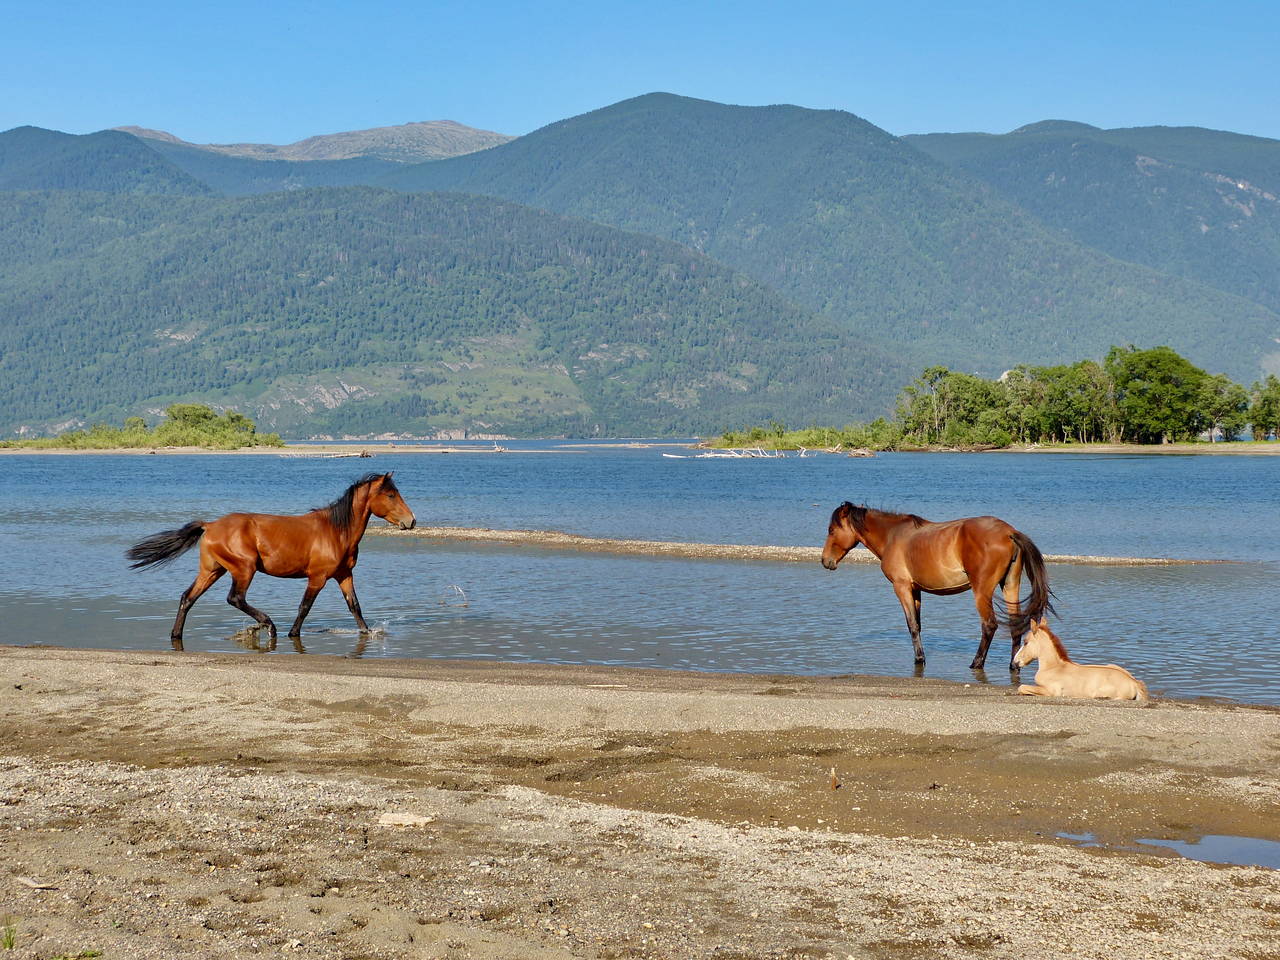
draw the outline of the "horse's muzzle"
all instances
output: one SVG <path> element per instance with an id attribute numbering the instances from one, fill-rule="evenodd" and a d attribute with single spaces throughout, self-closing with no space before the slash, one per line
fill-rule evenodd
<path id="1" fill-rule="evenodd" d="M 403 530 L 408 530 L 413 529 L 416 525 L 416 518 L 412 517 L 406 521 L 399 521 L 399 528 Z"/>
<path id="2" fill-rule="evenodd" d="M 837 569 L 838 561 L 832 560 L 825 557 L 820 561 L 823 567 L 828 570 L 833 570 Z"/>

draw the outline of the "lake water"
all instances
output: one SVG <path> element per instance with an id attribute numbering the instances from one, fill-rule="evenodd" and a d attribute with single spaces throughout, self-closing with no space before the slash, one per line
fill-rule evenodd
<path id="1" fill-rule="evenodd" d="M 421 524 L 560 530 L 584 535 L 744 544 L 821 545 L 831 510 L 844 499 L 941 518 L 991 513 L 1031 535 L 1044 553 L 1224 559 L 1232 564 L 1137 568 L 1049 566 L 1061 619 L 1055 626 L 1076 660 L 1125 664 L 1157 694 L 1280 704 L 1280 632 L 1274 599 L 1280 583 L 1280 458 L 1257 456 L 1159 456 L 885 454 L 871 460 L 831 456 L 745 460 L 667 460 L 656 450 L 540 443 L 507 443 L 508 448 L 549 452 L 400 454 L 368 460 L 314 460 L 259 456 L 0 456 L 0 642 L 124 649 L 166 649 L 178 596 L 195 574 L 194 552 L 159 570 L 129 571 L 122 552 L 148 533 L 236 510 L 295 513 L 330 501 L 366 469 L 391 470 Z M 814 564 L 651 558 L 493 545 L 466 545 L 370 536 L 363 542 L 356 583 L 367 620 L 383 629 L 363 649 L 364 656 L 474 658 L 819 675 L 853 673 L 912 676 L 911 648 L 899 605 L 876 566 L 851 564 L 831 573 Z M 924 598 L 925 676 L 974 682 L 969 666 L 980 630 L 970 595 Z M 233 635 L 250 621 L 225 603 L 223 580 L 194 607 L 185 631 L 188 651 L 240 651 Z M 348 654 L 358 641 L 339 591 L 331 583 L 320 596 L 303 630 L 307 652 Z M 303 584 L 258 577 L 248 597 L 283 626 L 292 621 Z M 984 680 L 1006 685 L 1007 639 L 996 638 Z"/>

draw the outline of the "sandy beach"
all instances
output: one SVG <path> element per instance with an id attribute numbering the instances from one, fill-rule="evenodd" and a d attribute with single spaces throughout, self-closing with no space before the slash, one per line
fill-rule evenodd
<path id="1" fill-rule="evenodd" d="M 1004 687 L 917 680 L 695 674 L 648 670 L 290 656 L 123 653 L 0 646 L 0 934 L 12 930 L 12 958 L 102 957 L 553 958 L 1277 957 L 1280 940 L 1280 872 L 1191 861 L 1135 841 L 1223 834 L 1280 840 L 1280 710 L 1166 700 L 1145 705 L 1021 699 Z M 1085 850 L 1055 835 L 1093 833 L 1106 847 Z"/>

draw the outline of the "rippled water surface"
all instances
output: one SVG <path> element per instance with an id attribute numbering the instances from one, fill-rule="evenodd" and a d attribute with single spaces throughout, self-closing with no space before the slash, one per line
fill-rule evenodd
<path id="1" fill-rule="evenodd" d="M 1123 663 L 1158 693 L 1280 703 L 1280 627 L 1274 603 L 1280 571 L 1280 458 L 1257 456 L 1139 457 L 1135 456 L 886 454 L 870 460 L 825 456 L 776 460 L 673 460 L 654 449 L 580 448 L 545 442 L 507 446 L 547 452 L 379 455 L 375 460 L 313 460 L 260 456 L 94 456 L 6 455 L 0 458 L 0 637 L 4 642 L 164 650 L 179 594 L 194 576 L 194 553 L 158 570 L 131 572 L 122 551 L 148 533 L 235 510 L 295 513 L 330 501 L 365 469 L 391 470 L 422 524 L 561 530 L 585 535 L 748 544 L 820 545 L 831 509 L 844 499 L 941 518 L 992 513 L 1026 531 L 1045 552 L 1217 559 L 1236 563 L 1154 568 L 1049 567 L 1062 619 L 1057 628 L 1077 661 Z M 912 674 L 910 643 L 896 599 L 876 566 L 849 565 L 828 573 L 818 565 L 655 558 L 367 537 L 355 579 L 367 619 L 383 628 L 362 651 L 367 656 L 462 657 L 765 672 Z M 968 670 L 979 630 L 971 595 L 924 598 L 925 676 L 1007 683 L 1007 640 L 996 638 L 985 679 Z M 225 603 L 222 582 L 194 606 L 187 628 L 187 650 L 238 651 L 236 632 L 250 621 Z M 307 652 L 350 653 L 358 640 L 336 585 L 318 598 L 303 633 Z M 292 620 L 303 584 L 259 577 L 249 599 L 284 625 Z"/>

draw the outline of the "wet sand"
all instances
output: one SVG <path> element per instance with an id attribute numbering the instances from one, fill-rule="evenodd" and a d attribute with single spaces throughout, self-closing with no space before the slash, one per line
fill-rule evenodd
<path id="1" fill-rule="evenodd" d="M 251 956 L 480 958 L 655 957 L 1022 958 L 1277 957 L 1280 940 L 1280 872 L 1124 851 L 1137 839 L 1229 834 L 1280 841 L 1280 710 L 1167 700 L 1145 705 L 1021 699 L 1004 688 L 920 680 L 695 674 L 644 670 L 453 662 L 0 648 L 0 927 L 11 916 L 17 960 L 101 950 L 104 956 L 205 958 Z M 1086 851 L 1054 838 L 1057 832 L 1092 833 L 1112 847 Z"/>

